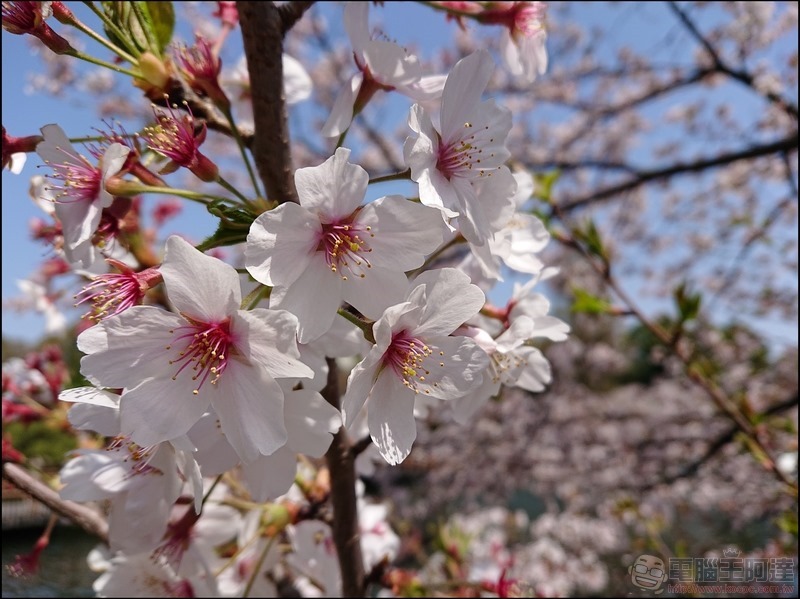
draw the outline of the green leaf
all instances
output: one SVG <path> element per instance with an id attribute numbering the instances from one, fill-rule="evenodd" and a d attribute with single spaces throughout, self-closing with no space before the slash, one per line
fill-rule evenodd
<path id="1" fill-rule="evenodd" d="M 679 322 L 683 323 L 695 319 L 699 313 L 702 297 L 700 293 L 693 294 L 688 291 L 686 282 L 682 282 L 675 290 L 673 294 L 678 309 L 679 317 Z"/>
<path id="2" fill-rule="evenodd" d="M 221 219 L 217 231 L 196 247 L 200 251 L 206 251 L 215 247 L 227 246 L 245 242 L 251 225 L 255 218 L 251 213 L 237 208 L 233 208 L 221 202 L 215 202 L 207 206 L 208 212 Z"/>
<path id="3" fill-rule="evenodd" d="M 552 199 L 552 191 L 555 184 L 561 176 L 561 171 L 557 169 L 546 173 L 534 175 L 534 195 L 544 201 L 544 202 L 551 203 Z"/>
<path id="4" fill-rule="evenodd" d="M 572 291 L 575 297 L 571 308 L 572 312 L 592 314 L 606 314 L 613 312 L 611 303 L 604 299 L 596 296 L 581 288 L 573 287 Z"/>
<path id="5" fill-rule="evenodd" d="M 163 53 L 172 40 L 175 24 L 175 14 L 172 2 L 166 1 L 149 1 L 140 3 L 145 13 L 149 15 L 152 36 L 156 42 L 159 56 Z"/>
<path id="6" fill-rule="evenodd" d="M 596 227 L 593 220 L 588 219 L 586 223 L 582 229 L 576 228 L 573 232 L 573 236 L 584 244 L 589 253 L 600 258 L 606 263 L 608 259 L 608 255 L 601 238 L 599 232 Z"/>

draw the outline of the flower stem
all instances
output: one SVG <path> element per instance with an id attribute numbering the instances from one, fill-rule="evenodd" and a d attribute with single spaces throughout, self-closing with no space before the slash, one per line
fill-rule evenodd
<path id="1" fill-rule="evenodd" d="M 174 195 L 180 197 L 206 205 L 214 201 L 222 201 L 236 204 L 231 199 L 219 196 L 215 196 L 197 192 L 169 187 L 160 187 L 145 185 L 141 185 L 138 189 L 140 193 L 152 193 L 170 195 Z"/>
<path id="2" fill-rule="evenodd" d="M 260 556 L 244 590 L 242 597 L 245 598 L 249 597 L 251 591 L 259 572 L 265 561 L 268 554 L 272 547 L 277 536 L 277 535 L 270 538 Z"/>
<path id="3" fill-rule="evenodd" d="M 411 171 L 412 170 L 408 169 L 402 172 L 376 177 L 369 180 L 369 184 L 372 184 L 385 182 L 399 180 L 410 180 L 411 176 Z"/>
<path id="4" fill-rule="evenodd" d="M 116 54 L 121 58 L 133 64 L 137 64 L 137 59 L 127 52 L 102 36 L 76 18 L 73 17 L 70 24 L 107 48 Z"/>
<path id="5" fill-rule="evenodd" d="M 261 300 L 270 295 L 272 288 L 265 285 L 260 284 L 244 298 L 241 303 L 241 309 L 252 310 Z"/>
<path id="6" fill-rule="evenodd" d="M 366 340 L 374 344 L 375 340 L 372 329 L 372 325 L 373 323 L 365 321 L 354 315 L 348 311 L 340 308 L 337 313 L 350 322 L 356 325 L 362 332 Z"/>
<path id="7" fill-rule="evenodd" d="M 238 197 L 247 207 L 251 209 L 255 209 L 255 207 L 251 201 L 234 187 L 224 179 L 220 176 L 217 176 L 216 182 L 228 191 L 229 191 Z"/>
<path id="8" fill-rule="evenodd" d="M 261 191 L 256 177 L 247 153 L 246 148 L 238 128 L 236 124 L 230 107 L 226 107 L 222 111 L 230 124 L 232 132 L 238 146 L 247 170 L 253 185 L 255 193 L 257 197 L 264 197 Z"/>
<path id="9" fill-rule="evenodd" d="M 108 68 L 122 74 L 128 75 L 134 78 L 141 78 L 140 75 L 130 70 L 83 53 L 74 49 L 66 54 L 87 62 Z"/>
<path id="10" fill-rule="evenodd" d="M 117 26 L 103 10 L 99 9 L 90 1 L 84 1 L 83 3 L 98 16 L 108 30 L 113 33 L 116 37 L 124 43 L 130 53 L 135 56 L 138 56 L 139 52 L 132 43 L 128 36 Z M 138 61 L 134 60 L 135 64 Z"/>

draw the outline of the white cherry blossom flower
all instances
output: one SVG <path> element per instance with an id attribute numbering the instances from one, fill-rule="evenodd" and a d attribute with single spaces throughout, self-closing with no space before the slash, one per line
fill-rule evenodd
<path id="1" fill-rule="evenodd" d="M 347 2 L 344 11 L 344 24 L 352 45 L 355 62 L 359 70 L 344 87 L 335 101 L 330 115 L 321 132 L 324 137 L 339 136 L 348 129 L 353 118 L 377 91 L 397 91 L 419 102 L 435 99 L 441 96 L 444 76 L 425 76 L 416 56 L 410 55 L 404 48 L 393 42 L 371 39 L 368 24 L 369 2 Z"/>
<path id="2" fill-rule="evenodd" d="M 245 254 L 247 271 L 259 282 L 274 287 L 270 296 L 270 307 L 290 310 L 299 319 L 299 341 L 305 343 L 314 340 L 330 329 L 343 299 L 369 318 L 377 319 L 385 308 L 401 300 L 407 284 L 404 272 L 423 265 L 425 255 L 442 244 L 443 226 L 440 218 L 431 209 L 396 196 L 386 196 L 362 206 L 369 176 L 360 166 L 349 163 L 350 149 L 341 148 L 321 166 L 298 169 L 295 178 L 300 204 L 286 203 L 259 216 L 250 227 Z"/>
<path id="3" fill-rule="evenodd" d="M 500 43 L 500 49 L 508 69 L 512 74 L 527 83 L 533 83 L 537 76 L 541 76 L 546 72 L 548 64 L 548 56 L 546 48 L 547 33 L 545 27 L 546 2 L 536 2 L 521 1 L 509 3 L 513 6 L 508 10 L 510 17 L 507 27 L 503 31 Z"/>
<path id="4" fill-rule="evenodd" d="M 438 208 L 448 218 L 459 216 L 458 223 L 462 234 L 471 244 L 482 245 L 510 218 L 513 211 L 512 197 L 516 189 L 516 183 L 505 163 L 510 155 L 504 144 L 511 127 L 511 114 L 507 109 L 497 106 L 492 99 L 481 103 L 481 97 L 489 81 L 494 65 L 488 51 L 480 50 L 459 61 L 448 75 L 442 97 L 439 130 L 435 128 L 428 112 L 418 104 L 412 107 L 408 123 L 414 133 L 405 141 L 404 154 L 413 180 L 419 183 L 420 200 L 423 204 Z"/>
<path id="5" fill-rule="evenodd" d="M 36 151 L 43 161 L 55 171 L 51 178 L 63 181 L 61 186 L 49 184 L 46 189 L 54 191 L 55 212 L 62 225 L 65 252 L 69 261 L 80 263 L 87 268 L 86 254 L 72 255 L 92 239 L 99 226 L 103 209 L 111 206 L 114 198 L 105 188 L 106 182 L 123 168 L 130 149 L 119 143 L 110 143 L 103 153 L 93 151 L 97 164 L 90 161 L 75 150 L 59 125 L 51 124 L 41 128 L 44 140 L 37 145 Z"/>
<path id="6" fill-rule="evenodd" d="M 453 269 L 442 269 L 423 273 L 413 282 L 404 302 L 388 308 L 373 328 L 376 343 L 370 352 L 350 373 L 342 410 L 344 423 L 350 428 L 365 403 L 369 402 L 368 421 L 371 436 L 386 461 L 393 465 L 402 462 L 409 454 L 417 434 L 414 416 L 414 398 L 417 393 L 445 400 L 458 398 L 478 386 L 488 362 L 485 352 L 469 338 L 449 336 L 455 329 L 477 313 L 484 304 L 484 293 L 470 283 L 467 276 Z"/>
<path id="7" fill-rule="evenodd" d="M 295 336 L 297 319 L 287 312 L 262 309 L 247 311 L 239 310 L 241 299 L 238 274 L 231 266 L 199 252 L 179 237 L 171 236 L 167 242 L 164 263 L 160 268 L 170 301 L 179 311 L 178 315 L 152 306 L 136 306 L 85 331 L 78 338 L 79 348 L 86 354 L 81 363 L 82 373 L 97 386 L 126 389 L 121 402 L 122 431 L 141 445 L 151 445 L 185 434 L 212 405 L 219 417 L 223 432 L 243 460 L 250 461 L 261 455 L 269 455 L 283 445 L 287 438 L 283 417 L 283 392 L 274 378 L 311 377 L 313 371 L 300 362 Z"/>

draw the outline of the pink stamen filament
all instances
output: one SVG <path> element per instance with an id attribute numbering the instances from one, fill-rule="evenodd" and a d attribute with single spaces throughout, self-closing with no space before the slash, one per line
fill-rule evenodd
<path id="1" fill-rule="evenodd" d="M 403 330 L 393 335 L 392 341 L 383 358 L 383 364 L 392 368 L 396 375 L 402 379 L 404 385 L 416 393 L 420 393 L 417 382 L 425 383 L 425 376 L 430 375 L 430 370 L 425 367 L 425 360 L 434 353 L 423 341 L 410 335 L 407 330 Z M 430 391 L 426 389 L 425 393 L 429 395 Z M 438 382 L 433 384 L 438 387 Z"/>
<path id="2" fill-rule="evenodd" d="M 76 298 L 82 296 L 80 300 L 76 302 L 75 307 L 87 302 L 92 302 L 92 311 L 82 317 L 97 321 L 120 313 L 137 304 L 143 296 L 141 285 L 135 273 L 123 273 L 121 274 L 110 274 L 99 276 L 83 288 Z"/>
<path id="3" fill-rule="evenodd" d="M 127 451 L 128 455 L 122 459 L 125 462 L 133 461 L 130 472 L 126 473 L 126 478 L 130 478 L 137 475 L 152 474 L 163 474 L 161 470 L 150 465 L 149 461 L 155 454 L 155 446 L 142 447 L 133 442 L 128 436 L 117 436 L 107 446 L 106 451 L 114 451 L 122 453 Z"/>
<path id="4" fill-rule="evenodd" d="M 327 263 L 333 272 L 339 272 L 344 280 L 348 280 L 347 271 L 362 278 L 366 277 L 362 267 L 372 268 L 372 265 L 365 255 L 373 251 L 362 235 L 372 237 L 376 236 L 371 232 L 371 226 L 362 227 L 348 223 L 334 223 L 332 224 L 323 224 L 317 251 L 323 251 Z"/>
<path id="5" fill-rule="evenodd" d="M 449 143 L 444 143 L 440 140 L 438 152 L 437 169 L 449 180 L 454 176 L 472 176 L 476 170 L 480 177 L 486 175 L 486 169 L 481 166 L 483 150 L 480 146 L 483 140 L 475 138 L 477 134 L 473 133 Z M 472 124 L 468 122 L 463 125 L 468 130 L 474 128 Z M 495 153 L 491 153 L 489 158 L 493 158 Z M 489 143 L 493 142 L 494 138 L 490 138 Z M 484 130 L 488 130 L 489 126 L 485 126 Z M 474 171 L 472 166 L 476 167 Z"/>
<path id="6" fill-rule="evenodd" d="M 64 154 L 73 160 L 78 159 L 80 164 L 69 162 L 58 164 L 47 163 L 52 167 L 54 172 L 47 178 L 60 180 L 64 182 L 62 186 L 48 186 L 53 190 L 59 190 L 56 196 L 56 201 L 64 203 L 83 201 L 92 201 L 99 196 L 102 184 L 102 172 L 81 155 L 73 154 L 64 149 L 59 148 Z"/>
<path id="7" fill-rule="evenodd" d="M 184 315 L 191 324 L 170 331 L 171 334 L 181 333 L 173 340 L 173 344 L 185 340 L 189 341 L 176 360 L 170 360 L 170 364 L 183 363 L 171 379 L 176 380 L 178 376 L 191 363 L 194 373 L 192 380 L 201 380 L 193 391 L 196 396 L 207 379 L 211 376 L 210 384 L 214 385 L 228 366 L 229 352 L 234 349 L 229 320 L 217 323 L 206 323 L 192 320 Z"/>

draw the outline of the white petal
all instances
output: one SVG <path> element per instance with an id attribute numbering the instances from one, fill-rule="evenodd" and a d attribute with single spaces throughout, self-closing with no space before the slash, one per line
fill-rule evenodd
<path id="1" fill-rule="evenodd" d="M 342 400 L 342 413 L 343 423 L 350 429 L 357 421 L 357 417 L 371 393 L 379 372 L 378 363 L 382 356 L 381 350 L 374 348 L 367 356 L 352 369 L 348 377 L 346 393 Z"/>
<path id="2" fill-rule="evenodd" d="M 411 288 L 425 284 L 427 299 L 423 315 L 416 333 L 421 335 L 426 334 L 447 335 L 478 313 L 485 303 L 485 295 L 479 288 L 471 284 L 468 276 L 458 270 L 450 268 L 425 271 L 411 283 Z"/>
<path id="3" fill-rule="evenodd" d="M 119 435 L 121 430 L 119 409 L 116 405 L 113 408 L 89 403 L 77 403 L 71 407 L 67 415 L 70 423 L 75 429 L 82 430 L 90 430 L 95 432 L 104 436 L 113 437 Z"/>
<path id="4" fill-rule="evenodd" d="M 554 341 L 563 341 L 567 339 L 570 328 L 568 324 L 553 316 L 542 316 L 534 319 L 534 328 L 531 337 L 544 337 Z"/>
<path id="5" fill-rule="evenodd" d="M 68 201 L 55 202 L 55 213 L 62 225 L 62 230 L 66 247 L 73 249 L 90 240 L 96 231 L 100 221 L 102 211 L 101 207 L 88 200 Z"/>
<path id="6" fill-rule="evenodd" d="M 330 267 L 321 259 L 315 259 L 295 282 L 287 288 L 275 287 L 270 295 L 270 307 L 289 310 L 298 317 L 298 338 L 301 343 L 307 343 L 323 335 L 331 326 L 341 303 L 342 293 L 341 287 L 342 281 L 339 275 L 331 271 Z"/>
<path id="7" fill-rule="evenodd" d="M 81 373 L 98 386 L 113 388 L 134 388 L 145 378 L 153 376 L 172 376 L 179 367 L 168 364 L 170 359 L 177 357 L 176 351 L 167 349 L 173 337 L 170 331 L 186 322 L 179 316 L 151 306 L 136 306 L 116 316 L 108 319 L 81 334 L 78 339 L 79 348 L 85 352 L 92 352 L 81 359 Z"/>
<path id="8" fill-rule="evenodd" d="M 97 203 L 102 207 L 109 207 L 112 203 L 114 198 L 110 193 L 105 190 L 105 182 L 112 176 L 118 174 L 124 165 L 130 150 L 129 148 L 119 143 L 112 143 L 107 148 L 102 158 L 101 166 L 101 170 L 103 185 L 98 198 Z"/>
<path id="9" fill-rule="evenodd" d="M 345 5 L 343 19 L 346 31 L 350 40 L 351 45 L 356 55 L 361 56 L 365 45 L 369 41 L 370 37 L 368 21 L 369 11 L 369 3 L 361 2 L 347 2 Z"/>
<path id="10" fill-rule="evenodd" d="M 380 453 L 389 464 L 396 465 L 402 462 L 409 454 L 416 436 L 416 424 L 413 413 L 414 408 L 413 393 L 406 388 L 392 380 L 393 375 L 385 371 L 377 380 L 369 407 L 368 418 L 370 434 Z"/>
<path id="11" fill-rule="evenodd" d="M 323 222 L 328 223 L 349 217 L 363 202 L 369 179 L 367 172 L 360 166 L 348 162 L 351 151 L 346 148 L 338 148 L 333 156 L 318 166 L 298 169 L 294 175 L 301 206 L 319 215 Z"/>
<path id="12" fill-rule="evenodd" d="M 444 241 L 444 227 L 440 212 L 432 208 L 409 201 L 401 196 L 387 196 L 369 203 L 359 212 L 358 223 L 371 226 L 374 236 L 367 241 L 372 250 L 369 255 L 369 259 L 373 265 L 396 269 L 404 272 L 422 266 L 426 255 L 434 251 Z"/>
<path id="13" fill-rule="evenodd" d="M 219 475 L 239 464 L 239 457 L 228 441 L 221 429 L 218 417 L 212 409 L 201 417 L 201 418 L 190 430 L 187 434 L 190 440 L 196 447 L 194 454 L 195 460 L 200 464 L 203 475 L 211 477 Z"/>
<path id="14" fill-rule="evenodd" d="M 251 367 L 236 362 L 231 364 L 217 383 L 218 391 L 212 398 L 212 404 L 219 417 L 223 431 L 236 452 L 244 462 L 252 461 L 260 455 L 270 455 L 287 442 L 287 434 L 284 422 L 284 398 L 282 390 L 275 380 L 268 376 L 262 369 Z"/>
<path id="15" fill-rule="evenodd" d="M 260 365 L 274 378 L 309 378 L 313 376 L 313 371 L 299 360 L 300 356 L 296 341 L 297 319 L 293 314 L 282 310 L 255 309 L 251 311 L 239 311 L 234 314 L 232 322 L 232 330 L 237 337 L 239 350 L 253 365 Z"/>
<path id="16" fill-rule="evenodd" d="M 310 77 L 300 62 L 287 54 L 282 54 L 283 81 L 283 86 L 285 101 L 289 105 L 297 103 L 308 98 L 311 94 L 313 85 Z"/>
<path id="17" fill-rule="evenodd" d="M 261 503 L 277 497 L 286 493 L 294 481 L 297 469 L 297 458 L 295 453 L 285 445 L 266 457 L 262 455 L 250 462 L 242 464 L 242 472 L 244 481 L 251 494 L 253 501 Z"/>
<path id="18" fill-rule="evenodd" d="M 349 128 L 353 117 L 354 103 L 363 82 L 363 76 L 359 71 L 346 83 L 338 95 L 327 120 L 320 133 L 324 137 L 338 137 Z"/>
<path id="19" fill-rule="evenodd" d="M 486 403 L 490 398 L 496 395 L 500 390 L 501 385 L 499 381 L 494 381 L 487 371 L 483 376 L 483 382 L 477 389 L 459 398 L 454 399 L 450 404 L 453 418 L 456 422 L 462 425 L 466 425 L 473 417 Z"/>
<path id="20" fill-rule="evenodd" d="M 43 139 L 36 147 L 36 152 L 45 163 L 60 164 L 68 164 L 76 166 L 84 166 L 83 162 L 60 126 L 52 123 L 41 128 Z"/>
<path id="21" fill-rule="evenodd" d="M 419 393 L 444 400 L 455 399 L 475 389 L 482 381 L 482 375 L 490 363 L 487 354 L 471 339 L 464 337 L 431 337 L 423 340 L 431 351 L 431 355 L 423 360 L 414 377 L 408 380 Z"/>
<path id="22" fill-rule="evenodd" d="M 9 171 L 13 174 L 20 174 L 26 162 L 27 158 L 27 154 L 24 152 L 16 152 L 18 153 L 13 153 L 10 157 Z"/>
<path id="23" fill-rule="evenodd" d="M 168 297 L 178 310 L 193 318 L 207 322 L 219 322 L 240 308 L 241 294 L 239 276 L 234 268 L 215 258 L 203 254 L 180 237 L 173 235 L 167 241 L 164 261 L 159 270 L 163 275 Z"/>
<path id="24" fill-rule="evenodd" d="M 398 89 L 402 93 L 419 102 L 427 102 L 437 99 L 441 97 L 447 76 L 445 75 L 433 75 L 422 77 L 417 81 Z"/>
<path id="25" fill-rule="evenodd" d="M 321 232 L 321 225 L 319 219 L 305 208 L 291 202 L 287 202 L 270 211 L 263 213 L 252 223 L 245 248 L 245 264 L 248 271 L 257 281 L 270 286 L 280 285 L 285 286 L 295 281 L 307 266 L 316 250 Z"/>
<path id="26" fill-rule="evenodd" d="M 516 352 L 517 356 L 525 360 L 526 364 L 521 373 L 516 383 L 516 386 L 529 391 L 536 392 L 543 391 L 551 379 L 551 369 L 549 363 L 537 348 L 527 346 L 523 346 Z"/>
<path id="27" fill-rule="evenodd" d="M 332 434 L 337 432 L 342 426 L 341 412 L 332 406 L 318 393 L 305 389 L 290 391 L 286 394 L 284 410 L 286 425 L 288 433 L 288 441 L 287 445 L 293 452 L 305 454 L 317 458 L 323 456 L 332 442 Z"/>
<path id="28" fill-rule="evenodd" d="M 359 310 L 363 314 L 372 319 L 378 319 L 388 307 L 396 304 L 402 301 L 407 287 L 407 279 L 402 270 L 392 270 L 376 266 L 366 271 L 365 277 L 350 276 L 347 281 L 342 282 L 343 299 Z"/>
<path id="29" fill-rule="evenodd" d="M 494 63 L 488 51 L 484 50 L 479 50 L 457 62 L 449 74 L 442 94 L 441 117 L 441 127 L 442 139 L 446 142 L 451 141 L 451 137 L 459 136 L 478 104 L 494 69 Z"/>
<path id="30" fill-rule="evenodd" d="M 422 69 L 416 56 L 409 55 L 405 49 L 394 43 L 380 40 L 370 40 L 364 45 L 363 54 L 365 63 L 375 80 L 385 85 L 393 87 L 404 87 L 420 80 Z"/>
<path id="31" fill-rule="evenodd" d="M 120 412 L 122 434 L 129 434 L 139 445 L 146 446 L 167 441 L 185 434 L 201 417 L 208 407 L 210 396 L 209 392 L 195 395 L 185 385 L 181 386 L 170 378 L 148 379 L 122 396 Z"/>

